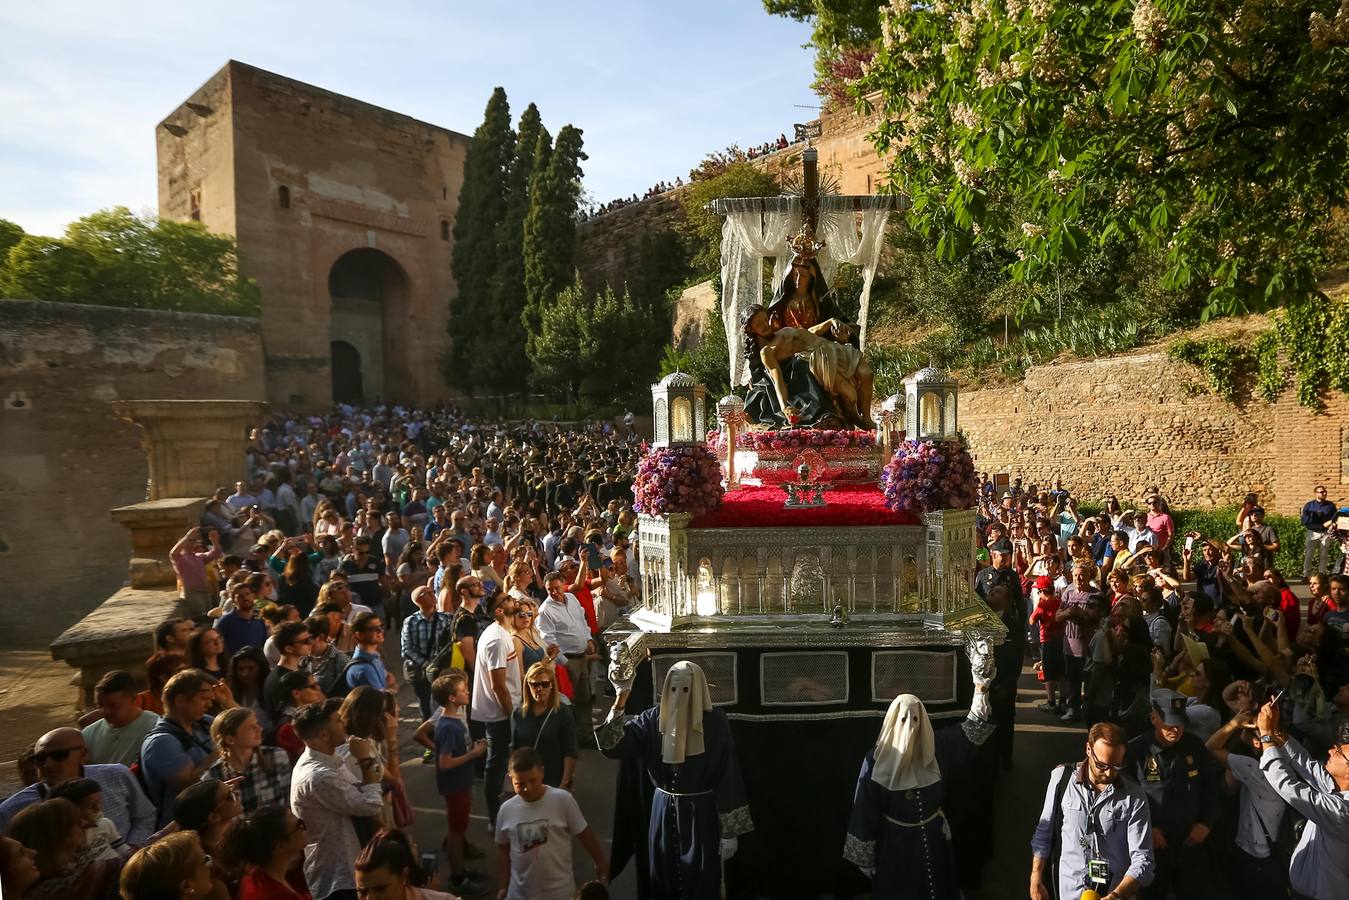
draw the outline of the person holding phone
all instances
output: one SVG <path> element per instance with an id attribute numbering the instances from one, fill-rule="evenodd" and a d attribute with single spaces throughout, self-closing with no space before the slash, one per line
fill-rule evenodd
<path id="1" fill-rule="evenodd" d="M 218 530 L 195 527 L 188 530 L 170 550 L 170 560 L 181 587 L 181 598 L 185 613 L 193 617 L 203 617 L 216 603 L 215 592 L 207 579 L 206 566 L 223 555 Z"/>

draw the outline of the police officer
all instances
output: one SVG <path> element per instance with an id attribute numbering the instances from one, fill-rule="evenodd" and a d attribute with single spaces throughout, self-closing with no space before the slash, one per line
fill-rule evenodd
<path id="1" fill-rule="evenodd" d="M 1211 863 L 1206 841 L 1221 812 L 1218 770 L 1200 737 L 1187 732 L 1186 697 L 1174 691 L 1159 688 L 1151 693 L 1151 730 L 1129 741 L 1126 770 L 1133 775 L 1148 797 L 1156 862 L 1156 875 L 1147 896 L 1164 900 L 1172 887 L 1178 897 L 1194 900 L 1224 895 L 1215 883 L 1218 873 Z"/>
<path id="2" fill-rule="evenodd" d="M 1007 639 L 996 649 L 995 658 L 998 673 L 990 688 L 990 705 L 998 727 L 991 741 L 1005 766 L 1011 766 L 1017 681 L 1021 672 L 1025 650 L 1026 616 L 1020 578 L 1012 568 L 1013 551 L 1010 542 L 1004 539 L 995 542 L 989 547 L 992 565 L 980 571 L 975 580 L 975 592 L 999 613 L 1008 630 Z"/>

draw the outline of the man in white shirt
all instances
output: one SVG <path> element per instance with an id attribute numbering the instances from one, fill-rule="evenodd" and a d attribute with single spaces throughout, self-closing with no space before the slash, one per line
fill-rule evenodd
<path id="1" fill-rule="evenodd" d="M 556 644 L 566 659 L 566 667 L 574 689 L 571 708 L 576 727 L 577 745 L 594 747 L 592 710 L 593 698 L 590 673 L 590 662 L 598 657 L 583 608 L 575 596 L 564 591 L 565 580 L 559 572 L 549 574 L 546 583 L 549 597 L 539 608 L 536 624 L 547 644 Z"/>
<path id="2" fill-rule="evenodd" d="M 292 725 L 306 747 L 292 774 L 290 804 L 293 814 L 304 822 L 308 842 L 305 847 L 304 873 L 311 894 L 317 900 L 337 895 L 354 897 L 356 887 L 352 865 L 362 848 L 351 817 L 374 817 L 382 810 L 381 770 L 372 744 L 366 739 L 347 736 L 339 711 L 343 700 L 334 698 L 299 709 Z M 338 746 L 347 745 L 361 773 L 361 783 L 354 782 L 349 770 L 335 754 Z"/>
<path id="3" fill-rule="evenodd" d="M 484 725 L 488 747 L 484 776 L 484 791 L 488 809 L 490 830 L 494 832 L 510 751 L 512 711 L 520 704 L 523 693 L 520 670 L 512 636 L 503 624 L 514 617 L 517 603 L 516 591 L 495 596 L 495 605 L 491 610 L 495 620 L 483 630 L 476 641 L 474 675 L 470 719 Z"/>
<path id="4" fill-rule="evenodd" d="M 545 785 L 543 760 L 535 749 L 526 747 L 517 751 L 511 758 L 511 780 L 516 795 L 502 805 L 496 839 L 499 849 L 499 884 L 505 886 L 501 892 L 507 900 L 570 900 L 575 890 L 571 843 L 574 836 L 594 861 L 596 880 L 605 881 L 608 876 L 608 863 L 592 829 L 588 826 L 572 793 Z"/>

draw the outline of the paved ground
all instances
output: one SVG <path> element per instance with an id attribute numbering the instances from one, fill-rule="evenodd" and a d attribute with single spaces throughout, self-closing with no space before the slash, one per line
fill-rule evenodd
<path id="1" fill-rule="evenodd" d="M 1085 731 L 1063 726 L 1056 719 L 1035 709 L 1044 693 L 1028 668 L 1021 679 L 1014 769 L 1001 780 L 995 806 L 997 843 L 994 856 L 985 870 L 985 890 L 969 900 L 1020 900 L 1025 897 L 1029 874 L 1029 840 L 1041 806 L 1049 771 L 1055 763 L 1080 755 Z M 616 765 L 593 750 L 583 751 L 577 769 L 577 800 L 607 851 L 612 839 L 612 816 Z M 420 749 L 408 743 L 405 755 L 404 777 L 418 815 L 413 832 L 423 852 L 438 845 L 444 835 L 444 811 L 436 806 L 433 770 L 420 762 Z M 479 781 L 474 792 L 471 840 L 490 851 L 484 798 Z M 635 878 L 630 867 L 610 888 L 615 900 L 635 898 Z M 578 881 L 593 877 L 589 860 L 577 844 L 573 851 Z M 415 701 L 409 696 L 404 697 L 405 727 L 409 735 L 418 723 Z M 442 868 L 442 885 L 447 874 Z M 474 864 L 485 866 L 486 859 Z"/>

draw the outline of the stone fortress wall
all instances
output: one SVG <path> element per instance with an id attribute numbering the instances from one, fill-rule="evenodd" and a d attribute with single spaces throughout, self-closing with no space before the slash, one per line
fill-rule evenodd
<path id="1" fill-rule="evenodd" d="M 0 632 L 9 647 L 46 643 L 124 584 L 130 550 L 128 532 L 110 517 L 108 509 L 145 500 L 148 470 L 139 427 L 116 417 L 108 401 L 123 399 L 266 399 L 262 339 L 258 320 L 228 317 L 16 300 L 0 300 L 0 505 Z"/>
<path id="2" fill-rule="evenodd" d="M 1349 396 L 1331 395 L 1322 414 L 1300 406 L 1291 387 L 1273 405 L 1254 398 L 1237 407 L 1208 391 L 1199 370 L 1171 359 L 1156 347 L 1126 355 L 1035 367 L 1017 385 L 964 392 L 960 396 L 960 429 L 966 436 L 979 471 L 1012 473 L 1043 485 L 1057 475 L 1082 499 L 1097 502 L 1109 490 L 1127 506 L 1141 500 L 1147 486 L 1156 484 L 1177 507 L 1205 507 L 1238 503 L 1248 490 L 1259 494 L 1264 505 L 1273 512 L 1296 515 L 1316 484 L 1326 484 L 1332 501 L 1349 495 Z"/>

